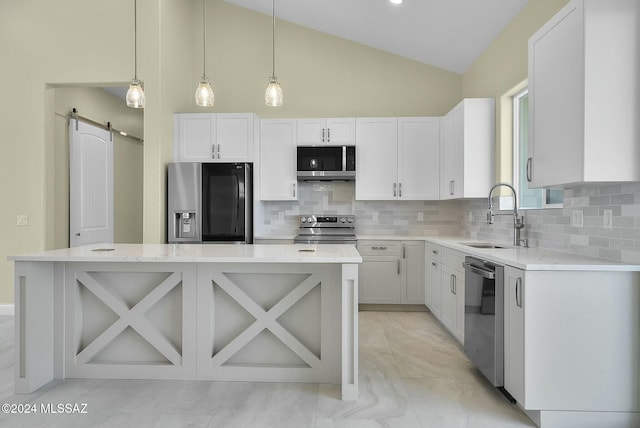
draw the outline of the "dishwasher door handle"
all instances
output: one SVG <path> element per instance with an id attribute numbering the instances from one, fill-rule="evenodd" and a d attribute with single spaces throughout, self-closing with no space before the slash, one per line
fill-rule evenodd
<path id="1" fill-rule="evenodd" d="M 493 271 L 487 270 L 477 266 L 470 263 L 463 263 L 465 269 L 469 269 L 472 272 L 479 275 L 484 278 L 489 279 L 495 279 L 495 272 Z"/>

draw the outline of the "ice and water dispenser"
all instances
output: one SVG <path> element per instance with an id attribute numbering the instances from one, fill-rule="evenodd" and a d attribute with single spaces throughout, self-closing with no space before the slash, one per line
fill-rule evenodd
<path id="1" fill-rule="evenodd" d="M 168 177 L 168 242 L 196 242 L 201 241 L 200 224 L 201 200 L 200 196 L 201 182 L 201 175 L 199 164 L 193 163 L 186 163 L 178 165 L 174 164 L 169 164 Z"/>

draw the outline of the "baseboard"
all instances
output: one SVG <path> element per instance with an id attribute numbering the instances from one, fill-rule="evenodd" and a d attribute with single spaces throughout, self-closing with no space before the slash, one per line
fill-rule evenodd
<path id="1" fill-rule="evenodd" d="M 359 311 L 379 311 L 408 312 L 427 312 L 428 310 L 425 305 L 413 304 L 359 304 Z"/>
<path id="2" fill-rule="evenodd" d="M 13 316 L 15 315 L 15 305 L 13 304 L 0 304 L 0 315 L 4 315 Z"/>

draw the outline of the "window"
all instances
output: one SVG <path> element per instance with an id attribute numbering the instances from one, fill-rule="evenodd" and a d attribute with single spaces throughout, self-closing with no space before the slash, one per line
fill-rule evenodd
<path id="1" fill-rule="evenodd" d="M 513 171 L 514 177 L 513 182 L 518 193 L 519 209 L 562 208 L 564 192 L 563 189 L 552 188 L 542 189 L 529 189 L 526 174 L 526 170 L 528 155 L 529 115 L 528 90 L 525 89 L 513 96 L 513 155 L 514 153 Z"/>

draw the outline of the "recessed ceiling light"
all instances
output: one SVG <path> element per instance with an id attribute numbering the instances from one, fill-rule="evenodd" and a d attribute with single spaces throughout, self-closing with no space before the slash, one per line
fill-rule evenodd
<path id="1" fill-rule="evenodd" d="M 402 4 L 404 0 L 388 0 L 393 4 L 398 5 Z"/>

